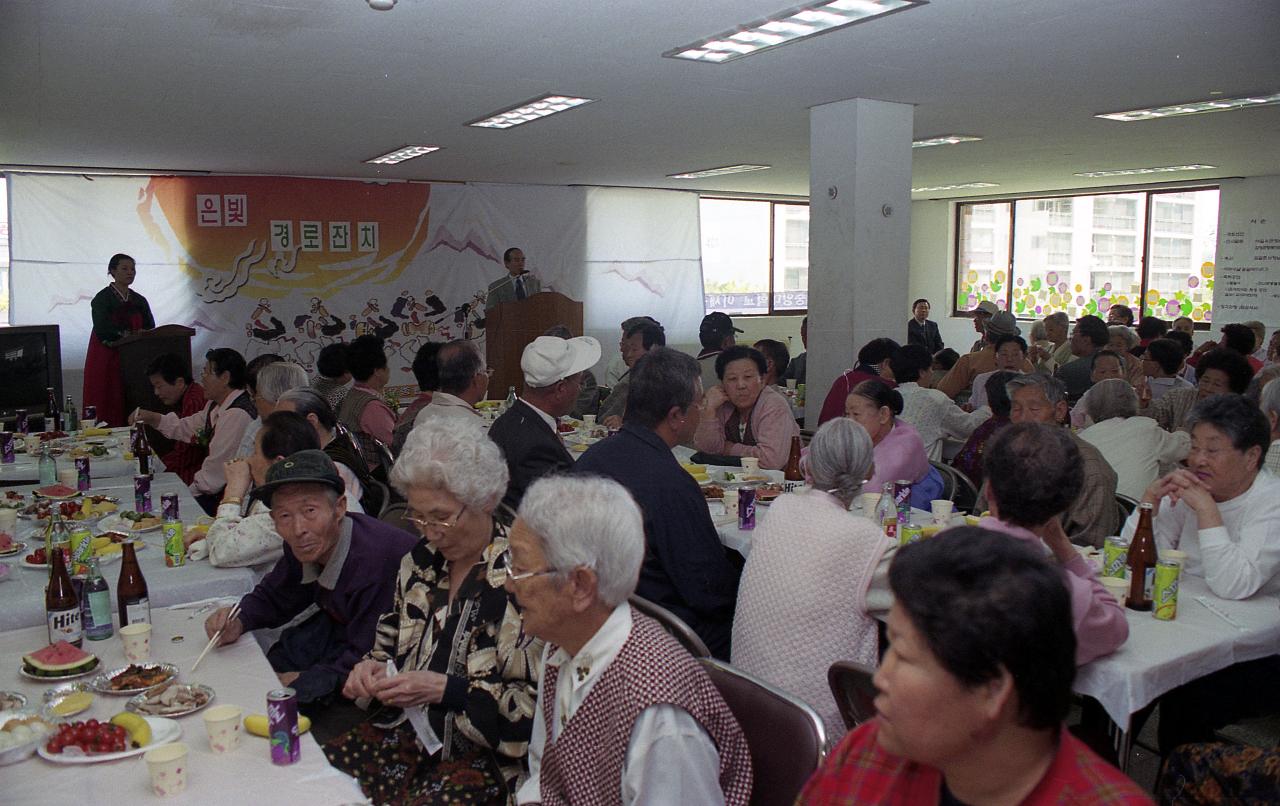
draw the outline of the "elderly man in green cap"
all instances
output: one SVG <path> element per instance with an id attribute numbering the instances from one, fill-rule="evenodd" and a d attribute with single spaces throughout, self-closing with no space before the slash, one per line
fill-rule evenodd
<path id="1" fill-rule="evenodd" d="M 239 616 L 229 620 L 230 608 L 219 609 L 206 620 L 205 627 L 209 637 L 222 628 L 221 645 L 235 642 L 243 633 L 286 625 L 313 604 L 319 608 L 312 616 L 284 631 L 266 655 L 283 684 L 295 689 L 302 711 L 312 717 L 339 698 L 342 686 L 353 665 L 372 647 L 378 617 L 392 609 L 397 575 L 402 558 L 411 550 L 417 538 L 374 518 L 346 511 L 343 482 L 332 461 L 322 450 L 303 450 L 269 467 L 265 483 L 252 493 L 269 507 L 276 530 L 284 540 L 284 556 L 253 590 L 241 599 Z"/>

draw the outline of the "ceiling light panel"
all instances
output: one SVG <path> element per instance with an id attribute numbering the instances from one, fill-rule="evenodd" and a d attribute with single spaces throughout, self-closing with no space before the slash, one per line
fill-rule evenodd
<path id="1" fill-rule="evenodd" d="M 683 179 L 694 179 L 720 176 L 730 174 L 750 172 L 768 169 L 772 166 L 753 164 L 738 164 L 668 175 L 668 178 Z"/>
<path id="2" fill-rule="evenodd" d="M 1218 98 L 1160 107 L 1099 114 L 1094 117 L 1125 122 L 1132 122 L 1170 117 L 1234 110 L 1259 106 L 1280 104 L 1280 92 L 1268 94 L 1246 96 L 1230 99 Z"/>
<path id="3" fill-rule="evenodd" d="M 949 134 L 912 141 L 912 148 L 923 148 L 944 145 L 952 145 L 961 143 L 981 141 L 983 138 L 977 136 L 953 134 Z"/>
<path id="4" fill-rule="evenodd" d="M 666 52 L 663 57 L 717 64 L 754 54 L 798 40 L 883 16 L 887 14 L 927 4 L 929 0 L 824 0 L 789 9 L 761 21 L 750 23 Z"/>
<path id="5" fill-rule="evenodd" d="M 480 128 L 507 129 L 575 108 L 594 101 L 594 99 L 555 94 L 548 94 L 514 107 L 468 123 L 466 125 Z"/>
<path id="6" fill-rule="evenodd" d="M 911 193 L 928 192 L 935 192 L 959 190 L 992 188 L 1000 186 L 996 183 L 978 182 L 965 183 L 939 186 L 919 187 L 915 187 L 911 189 Z"/>
<path id="7" fill-rule="evenodd" d="M 1218 166 L 1202 164 L 1142 168 L 1106 170 L 1076 173 L 1075 176 L 1087 178 L 1097 178 L 1153 174 L 1214 169 Z"/>
<path id="8" fill-rule="evenodd" d="M 363 161 L 368 164 L 378 164 L 393 165 L 440 150 L 440 146 L 428 145 L 407 145 L 382 155 Z"/>

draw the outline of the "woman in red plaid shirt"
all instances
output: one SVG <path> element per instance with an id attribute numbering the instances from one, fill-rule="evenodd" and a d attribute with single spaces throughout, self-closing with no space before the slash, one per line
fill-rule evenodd
<path id="1" fill-rule="evenodd" d="M 890 570 L 890 584 L 896 599 L 888 619 L 890 646 L 875 677 L 877 718 L 852 731 L 808 782 L 799 799 L 800 804 L 901 804 L 905 806 L 1004 804 L 1148 804 L 1153 801 L 1130 779 L 1103 761 L 1063 728 L 1075 672 L 1075 647 L 1070 598 L 1060 570 L 1027 545 L 981 528 L 963 527 L 901 549 Z"/>

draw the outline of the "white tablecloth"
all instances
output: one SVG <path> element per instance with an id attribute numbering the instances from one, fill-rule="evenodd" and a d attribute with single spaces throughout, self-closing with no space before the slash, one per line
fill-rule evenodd
<path id="1" fill-rule="evenodd" d="M 254 575 L 248 568 L 215 568 L 206 561 L 189 561 L 182 567 L 170 568 L 165 565 L 162 533 L 158 530 L 138 536 L 148 547 L 137 552 L 140 567 L 147 582 L 152 609 L 217 596 L 239 596 L 250 591 L 255 583 Z M 0 582 L 0 631 L 44 624 L 44 589 L 46 582 L 46 572 L 21 567 L 22 557 L 44 543 L 36 522 L 19 519 L 18 539 L 29 544 L 25 552 L 2 560 L 11 566 L 8 580 Z M 203 513 L 187 488 L 174 473 L 157 474 L 152 484 L 153 509 L 159 511 L 161 493 L 178 493 L 181 518 L 188 527 Z M 119 497 L 122 509 L 133 509 L 133 478 L 117 478 L 94 484 L 91 492 Z M 120 560 L 102 566 L 103 575 L 110 585 L 113 603 L 119 574 Z M 12 488 L 29 494 L 30 487 Z"/>
<path id="2" fill-rule="evenodd" d="M 267 740 L 244 734 L 237 750 L 221 756 L 211 752 L 200 713 L 179 718 L 183 741 L 190 748 L 188 790 L 172 802 L 215 804 L 295 803 L 313 805 L 359 802 L 365 800 L 353 780 L 329 766 L 316 742 L 307 734 L 302 736 L 301 761 L 291 766 L 273 766 Z M 232 645 L 211 651 L 194 676 L 188 670 L 207 642 L 203 628 L 204 613 L 191 619 L 192 611 L 153 610 L 152 660 L 171 662 L 179 666 L 181 682 L 199 682 L 215 688 L 215 704 L 235 704 L 247 714 L 266 712 L 266 693 L 280 684 L 256 642 L 247 636 Z M 8 803 L 138 804 L 160 802 L 151 792 L 146 765 L 141 756 L 90 765 L 58 765 L 35 756 L 16 765 L 3 768 L 0 801 Z M 20 656 L 46 644 L 44 626 L 0 633 L 0 658 L 5 658 L 0 673 L 0 688 L 23 692 L 31 702 L 39 703 L 48 686 L 19 676 Z M 84 650 L 98 654 L 105 670 L 125 664 L 118 635 L 100 642 L 84 641 Z M 107 719 L 122 710 L 127 698 L 97 695 L 92 708 L 73 719 Z M 170 641 L 175 634 L 184 636 L 181 644 Z"/>
<path id="3" fill-rule="evenodd" d="M 131 478 L 137 471 L 136 460 L 122 458 L 129 445 L 129 428 L 115 428 L 109 437 L 95 437 L 89 439 L 105 439 L 109 441 L 109 454 L 105 457 L 90 457 L 90 474 L 93 479 Z M 10 486 L 22 483 L 35 484 L 39 478 L 38 466 L 39 454 L 30 454 L 23 450 L 15 452 L 15 463 L 0 463 L 0 485 Z M 74 459 L 65 454 L 54 458 L 58 470 L 74 467 Z M 166 470 L 157 455 L 151 457 L 152 472 L 158 474 Z"/>
<path id="4" fill-rule="evenodd" d="M 1073 690 L 1098 700 L 1116 725 L 1127 729 L 1131 715 L 1172 689 L 1239 662 L 1260 658 L 1280 652 L 1280 604 L 1275 597 L 1259 596 L 1243 601 L 1221 600 L 1211 594 L 1202 578 L 1186 575 L 1180 581 L 1177 616 L 1173 621 L 1156 620 L 1150 612 L 1125 611 L 1130 629 L 1129 639 L 1113 654 L 1087 664 L 1079 669 Z M 1239 630 L 1195 600 L 1202 595 L 1246 629 Z"/>

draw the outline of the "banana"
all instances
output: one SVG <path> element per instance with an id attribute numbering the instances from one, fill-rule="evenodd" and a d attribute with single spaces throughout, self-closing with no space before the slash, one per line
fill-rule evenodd
<path id="1" fill-rule="evenodd" d="M 139 748 L 147 746 L 152 739 L 151 726 L 140 716 L 130 712 L 121 712 L 111 718 L 110 723 L 124 728 L 128 731 L 133 746 Z"/>
<path id="2" fill-rule="evenodd" d="M 269 725 L 267 716 L 263 714 L 252 714 L 244 717 L 244 724 L 247 731 L 253 735 L 265 738 L 269 738 Z M 311 726 L 311 721 L 306 715 L 299 715 L 298 720 L 299 733 L 302 734 L 308 732 Z"/>
<path id="3" fill-rule="evenodd" d="M 97 537 L 92 539 L 91 546 L 94 552 L 111 544 L 110 538 L 106 537 Z"/>

